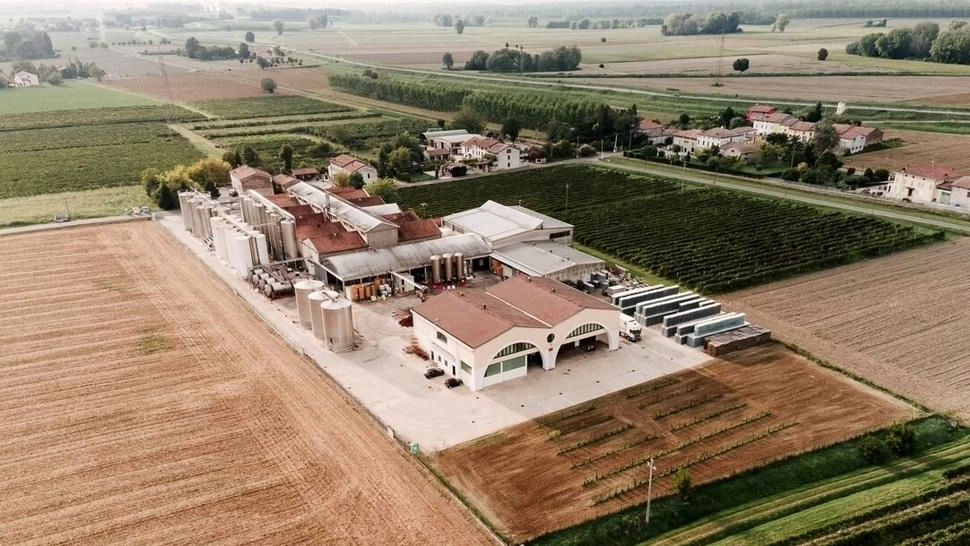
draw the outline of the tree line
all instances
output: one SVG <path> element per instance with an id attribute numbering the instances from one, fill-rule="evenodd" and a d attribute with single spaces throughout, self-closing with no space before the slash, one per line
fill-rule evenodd
<path id="1" fill-rule="evenodd" d="M 930 22 L 921 23 L 912 28 L 899 28 L 886 33 L 870 33 L 846 46 L 846 53 L 854 55 L 895 59 L 913 59 L 950 64 L 970 64 L 970 28 L 965 21 L 953 21 L 945 32 L 941 32 L 938 24 Z"/>
<path id="2" fill-rule="evenodd" d="M 26 60 L 56 57 L 56 55 L 49 34 L 46 32 L 27 29 L 3 32 L 3 40 L 0 44 L 0 60 Z"/>
<path id="3" fill-rule="evenodd" d="M 733 12 L 729 14 L 718 11 L 710 13 L 706 18 L 690 13 L 673 13 L 666 16 L 661 29 L 662 34 L 666 36 L 673 36 L 707 34 L 726 34 L 740 32 L 741 12 Z"/>
<path id="4" fill-rule="evenodd" d="M 465 70 L 486 70 L 492 72 L 548 72 L 576 70 L 582 58 L 581 50 L 574 46 L 569 47 L 563 46 L 534 55 L 515 48 L 509 48 L 507 44 L 506 47 L 489 54 L 483 50 L 476 51 L 466 62 L 464 66 Z"/>

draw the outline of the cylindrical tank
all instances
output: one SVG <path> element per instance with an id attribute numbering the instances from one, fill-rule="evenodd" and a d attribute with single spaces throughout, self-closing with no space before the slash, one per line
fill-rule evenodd
<path id="1" fill-rule="evenodd" d="M 192 232 L 192 224 L 191 220 L 192 216 L 188 212 L 190 208 L 190 201 L 193 195 L 191 192 L 179 192 L 178 196 L 179 202 L 179 207 L 182 214 L 184 227 L 186 231 Z"/>
<path id="2" fill-rule="evenodd" d="M 284 256 L 284 252 L 282 244 L 281 230 L 280 227 L 281 217 L 278 212 L 274 211 L 268 214 L 269 219 L 263 232 L 268 237 L 269 246 L 274 256 L 281 260 Z"/>
<path id="3" fill-rule="evenodd" d="M 231 254 L 231 263 L 235 272 L 240 276 L 244 277 L 252 266 L 251 256 L 249 242 L 249 237 L 240 233 L 238 233 L 232 237 L 230 250 Z"/>
<path id="4" fill-rule="evenodd" d="M 311 328 L 315 337 L 321 340 L 326 340 L 325 327 L 322 314 L 321 305 L 326 301 L 330 301 L 323 292 L 318 290 L 313 292 L 308 295 L 308 305 L 311 316 Z"/>
<path id="5" fill-rule="evenodd" d="M 269 264 L 270 262 L 266 237 L 263 234 L 259 233 L 254 237 L 256 243 L 258 259 L 258 264 Z"/>
<path id="6" fill-rule="evenodd" d="M 308 297 L 311 293 L 316 291 L 323 287 L 323 282 L 315 280 L 304 280 L 295 283 L 294 288 L 296 297 L 300 326 L 306 329 L 311 329 L 312 325 L 311 315 L 308 301 Z"/>
<path id="7" fill-rule="evenodd" d="M 432 255 L 430 259 L 432 271 L 431 279 L 433 284 L 441 283 L 441 257 L 437 255 Z"/>
<path id="8" fill-rule="evenodd" d="M 324 301 L 321 306 L 327 345 L 333 352 L 340 352 L 352 350 L 355 344 L 354 339 L 354 328 L 351 302 L 342 299 Z"/>
<path id="9" fill-rule="evenodd" d="M 442 262 L 443 260 L 444 279 L 445 282 L 450 281 L 453 277 L 453 260 L 452 254 L 446 253 L 441 256 Z"/>
<path id="10" fill-rule="evenodd" d="M 455 261 L 455 267 L 456 275 L 459 279 L 466 277 L 465 268 L 464 255 L 461 253 L 455 253 L 454 257 Z"/>
<path id="11" fill-rule="evenodd" d="M 213 246 L 216 254 L 220 259 L 224 257 L 225 253 L 225 249 L 224 247 L 225 241 L 222 235 L 222 229 L 225 222 L 219 216 L 210 218 L 211 229 L 213 233 Z"/>
<path id="12" fill-rule="evenodd" d="M 283 239 L 285 257 L 287 260 L 299 258 L 298 244 L 295 234 L 295 225 L 294 220 L 286 219 L 281 221 L 281 228 Z"/>

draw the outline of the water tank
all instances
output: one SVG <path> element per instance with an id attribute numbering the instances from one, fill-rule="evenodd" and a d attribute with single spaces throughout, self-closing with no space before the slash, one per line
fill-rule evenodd
<path id="1" fill-rule="evenodd" d="M 184 227 L 186 231 L 192 232 L 192 228 L 191 215 L 186 213 L 190 210 L 190 203 L 193 193 L 189 192 L 178 192 L 179 207 L 182 214 Z"/>
<path id="2" fill-rule="evenodd" d="M 259 264 L 269 264 L 270 262 L 266 237 L 260 233 L 253 238 L 255 239 Z"/>
<path id="3" fill-rule="evenodd" d="M 463 278 L 466 276 L 464 256 L 462 253 L 455 253 L 454 257 L 455 259 L 455 266 L 456 276 L 459 278 Z"/>
<path id="4" fill-rule="evenodd" d="M 219 216 L 210 218 L 211 229 L 213 233 L 213 245 L 216 255 L 222 260 L 226 254 L 225 244 L 225 240 L 222 233 L 224 222 Z"/>
<path id="5" fill-rule="evenodd" d="M 273 211 L 268 214 L 268 221 L 263 232 L 267 236 L 270 248 L 274 256 L 281 261 L 284 257 L 284 251 L 280 224 L 281 220 L 280 213 Z"/>
<path id="6" fill-rule="evenodd" d="M 294 288 L 296 296 L 299 320 L 299 325 L 305 329 L 311 329 L 312 325 L 311 314 L 309 306 L 308 297 L 311 293 L 321 289 L 324 283 L 316 280 L 304 280 L 295 283 Z"/>
<path id="7" fill-rule="evenodd" d="M 235 272 L 241 277 L 245 277 L 249 270 L 253 265 L 251 257 L 249 237 L 244 234 L 238 233 L 231 238 L 230 249 L 230 262 Z"/>
<path id="8" fill-rule="evenodd" d="M 452 254 L 446 253 L 441 256 L 443 262 L 444 276 L 443 280 L 446 282 L 452 280 L 453 276 L 453 258 Z"/>
<path id="9" fill-rule="evenodd" d="M 333 352 L 342 352 L 351 350 L 355 347 L 352 303 L 344 299 L 324 301 L 320 306 L 323 319 L 327 345 Z"/>
<path id="10" fill-rule="evenodd" d="M 430 259 L 432 271 L 432 276 L 431 280 L 433 284 L 441 283 L 441 257 L 437 255 L 432 255 Z"/>
<path id="11" fill-rule="evenodd" d="M 295 224 L 293 220 L 287 219 L 281 221 L 281 228 L 283 240 L 285 258 L 288 260 L 299 258 L 299 248 L 295 233 Z"/>
<path id="12" fill-rule="evenodd" d="M 324 293 L 318 290 L 313 292 L 308 295 L 308 305 L 311 317 L 311 328 L 315 337 L 321 340 L 325 340 L 325 326 L 320 305 L 326 301 L 330 301 Z"/>

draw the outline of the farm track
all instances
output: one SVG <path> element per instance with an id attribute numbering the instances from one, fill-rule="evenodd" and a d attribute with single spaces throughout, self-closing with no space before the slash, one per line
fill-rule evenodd
<path id="1" fill-rule="evenodd" d="M 246 306 L 153 223 L 130 223 L 10 235 L 2 239 L 0 259 L 5 265 L 0 312 L 0 466 L 0 542 L 7 544 L 88 543 L 174 544 L 189 543 L 491 544 L 490 539 L 470 516 L 313 366 L 294 354 L 261 323 Z M 52 274 L 38 277 L 56 262 Z"/>
<path id="2" fill-rule="evenodd" d="M 752 527 L 822 503 L 893 482 L 903 478 L 939 468 L 953 465 L 970 458 L 970 441 L 962 441 L 930 451 L 919 457 L 865 470 L 860 472 L 815 484 L 810 484 L 794 493 L 788 493 L 744 505 L 726 513 L 714 514 L 701 523 L 681 528 L 651 541 L 652 546 L 681 546 L 689 544 L 705 544 L 708 537 L 731 527 Z"/>
<path id="3" fill-rule="evenodd" d="M 794 344 L 828 362 L 939 411 L 970 420 L 970 339 L 966 334 L 966 325 L 970 323 L 970 238 L 955 240 L 814 274 L 730 294 L 722 299 L 733 308 L 747 312 L 751 321 L 771 329 L 777 337 Z"/>

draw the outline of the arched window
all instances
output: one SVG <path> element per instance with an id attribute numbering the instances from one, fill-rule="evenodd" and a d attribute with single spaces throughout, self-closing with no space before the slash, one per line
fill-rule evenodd
<path id="1" fill-rule="evenodd" d="M 497 353 L 492 360 L 496 360 L 509 355 L 529 350 L 539 350 L 536 346 L 527 342 L 520 342 L 509 345 Z"/>
<path id="2" fill-rule="evenodd" d="M 592 323 L 587 323 L 573 330 L 567 337 L 567 339 L 578 336 L 594 333 L 594 332 L 605 331 L 604 327 L 598 324 Z"/>

